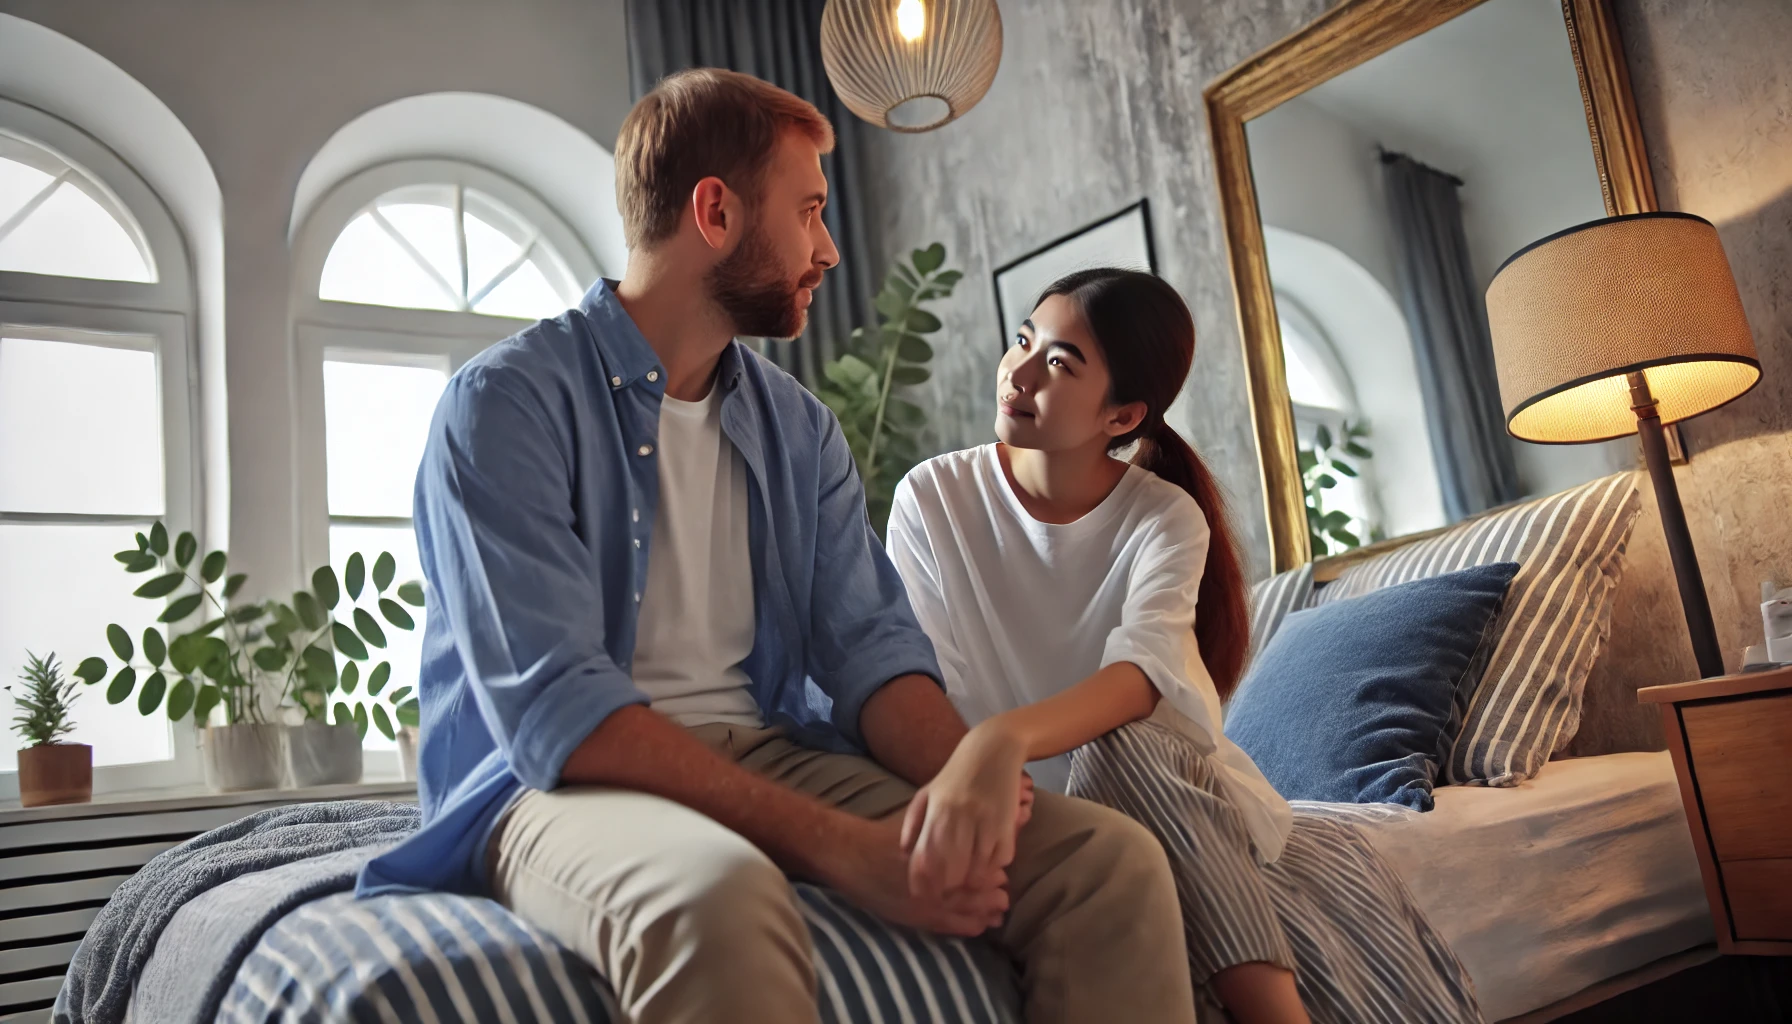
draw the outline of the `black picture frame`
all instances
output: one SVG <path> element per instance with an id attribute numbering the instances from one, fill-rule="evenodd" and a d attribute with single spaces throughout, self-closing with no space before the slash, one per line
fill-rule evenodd
<path id="1" fill-rule="evenodd" d="M 1143 196 L 1134 203 L 1043 244 L 995 268 L 991 280 L 996 306 L 998 322 L 997 340 L 1002 351 L 1006 351 L 1013 326 L 1009 322 L 1009 312 L 1004 296 L 1003 278 L 1020 271 L 1044 257 L 1054 256 L 1067 246 L 1072 246 L 1092 233 L 1126 219 L 1136 219 L 1140 228 L 1145 269 L 1155 275 L 1159 272 L 1149 200 Z M 1111 261 L 1084 263 L 1088 266 L 1105 265 Z"/>

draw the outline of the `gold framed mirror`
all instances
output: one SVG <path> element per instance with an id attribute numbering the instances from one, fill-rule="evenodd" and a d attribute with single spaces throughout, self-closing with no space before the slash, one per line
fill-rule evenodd
<path id="1" fill-rule="evenodd" d="M 1471 368 L 1492 363 L 1449 363 L 1420 304 L 1441 294 L 1455 307 L 1464 337 L 1473 333 L 1473 317 L 1499 259 L 1552 231 L 1602 216 L 1655 210 L 1657 201 L 1609 0 L 1370 0 L 1347 0 L 1304 28 L 1214 81 L 1204 92 L 1250 392 L 1274 569 L 1279 573 L 1322 556 L 1326 576 L 1375 551 L 1405 543 L 1495 505 L 1602 475 L 1635 456 L 1617 448 L 1559 466 L 1520 447 L 1508 458 L 1503 424 L 1481 423 L 1480 448 L 1462 446 L 1459 423 L 1439 423 L 1440 412 L 1474 405 L 1472 392 L 1498 386 Z M 1383 182 L 1381 204 L 1395 254 L 1378 273 L 1364 270 L 1375 258 L 1351 259 L 1346 227 L 1296 231 L 1284 221 L 1320 218 L 1345 207 L 1315 200 L 1340 175 L 1276 141 L 1294 139 L 1309 149 L 1335 128 L 1352 133 L 1348 173 Z M 1356 479 L 1365 510 L 1379 494 L 1385 508 L 1353 519 L 1334 509 L 1321 514 L 1354 527 L 1326 532 L 1308 514 L 1315 462 L 1357 443 L 1368 456 L 1385 440 L 1376 493 Z M 1393 165 L 1419 169 L 1457 210 L 1443 248 L 1462 255 L 1443 285 L 1426 284 L 1433 263 L 1449 263 L 1423 247 L 1440 232 L 1423 209 L 1416 230 Z M 1332 333 L 1291 285 L 1307 278 L 1311 294 L 1333 294 L 1348 323 Z M 1365 390 L 1407 396 L 1403 407 L 1324 396 L 1348 390 L 1352 367 Z M 1373 340 L 1362 353 L 1332 343 L 1332 334 Z M 1512 465 L 1482 471 L 1464 451 Z M 1509 108 L 1537 110 L 1537 125 L 1512 120 Z M 1451 373 L 1472 383 L 1466 398 L 1453 387 Z M 1319 476 L 1358 476 L 1348 457 L 1344 468 Z M 1253 143 L 1274 159 L 1253 166 Z M 1342 386 L 1327 390 L 1331 364 Z M 1289 185 L 1289 167 L 1307 176 Z M 1302 402 L 1291 400 L 1290 372 Z"/>

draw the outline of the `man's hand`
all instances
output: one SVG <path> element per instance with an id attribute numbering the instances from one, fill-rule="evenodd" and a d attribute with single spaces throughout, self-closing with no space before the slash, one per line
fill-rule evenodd
<path id="1" fill-rule="evenodd" d="M 909 882 L 909 859 L 899 844 L 900 820 L 894 817 L 876 821 L 855 820 L 855 826 L 845 832 L 844 840 L 825 856 L 818 880 L 842 893 L 856 905 L 887 920 L 936 933 L 972 938 L 1001 925 L 1009 905 L 1005 870 L 986 871 L 967 878 L 965 884 L 950 890 L 926 895 L 914 893 Z"/>

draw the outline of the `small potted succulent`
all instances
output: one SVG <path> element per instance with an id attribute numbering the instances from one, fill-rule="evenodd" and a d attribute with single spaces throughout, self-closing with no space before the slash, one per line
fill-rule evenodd
<path id="1" fill-rule="evenodd" d="M 20 677 L 23 688 L 7 687 L 14 700 L 17 711 L 13 727 L 27 745 L 17 753 L 20 800 L 25 807 L 86 802 L 92 798 L 92 748 L 86 744 L 59 742 L 74 729 L 73 705 L 78 693 L 78 681 L 65 678 L 53 653 L 41 659 L 27 652 L 28 663 Z"/>
<path id="2" fill-rule="evenodd" d="M 287 776 L 297 786 L 359 781 L 361 770 L 360 740 L 370 723 L 393 736 L 391 716 L 376 703 L 371 714 L 359 700 L 328 700 L 333 693 L 352 694 L 360 683 L 360 663 L 369 659 L 368 647 L 384 648 L 386 641 L 376 619 L 354 603 L 363 589 L 361 555 L 351 557 L 347 622 L 332 614 L 343 599 L 334 571 L 326 566 L 312 574 L 313 589 L 295 592 L 290 603 L 238 601 L 246 576 L 226 573 L 227 554 L 216 550 L 199 559 L 196 538 L 184 531 L 172 542 L 159 521 L 148 534 L 137 534 L 138 547 L 114 555 L 129 573 L 155 573 L 133 593 L 168 603 L 158 619 L 168 629 L 146 628 L 139 648 L 128 631 L 116 624 L 107 627 L 108 644 L 122 665 L 114 671 L 103 657 L 87 658 L 75 674 L 92 685 L 113 673 L 105 698 L 116 705 L 136 695 L 138 711 L 146 716 L 162 710 L 174 721 L 191 714 L 201 727 L 207 784 L 219 791 L 274 788 Z M 385 595 L 395 569 L 391 555 L 378 558 L 373 572 L 379 608 L 394 628 L 414 628 L 409 612 Z M 368 674 L 368 695 L 377 697 L 391 671 L 383 661 Z M 423 606 L 422 586 L 407 582 L 392 592 L 415 608 Z M 300 723 L 282 726 L 267 706 L 285 701 Z M 323 721 L 328 709 L 336 712 L 334 725 Z M 401 720 L 413 714 L 394 704 Z M 349 659 L 338 670 L 336 653 Z"/>

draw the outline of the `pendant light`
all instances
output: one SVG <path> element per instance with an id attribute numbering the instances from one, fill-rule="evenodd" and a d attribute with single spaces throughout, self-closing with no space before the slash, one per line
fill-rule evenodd
<path id="1" fill-rule="evenodd" d="M 822 14 L 821 45 L 824 68 L 836 92 L 853 112 L 868 122 L 900 132 L 916 133 L 936 129 L 963 115 L 982 98 L 995 78 L 1002 51 L 1002 24 L 995 0 L 828 0 Z"/>

